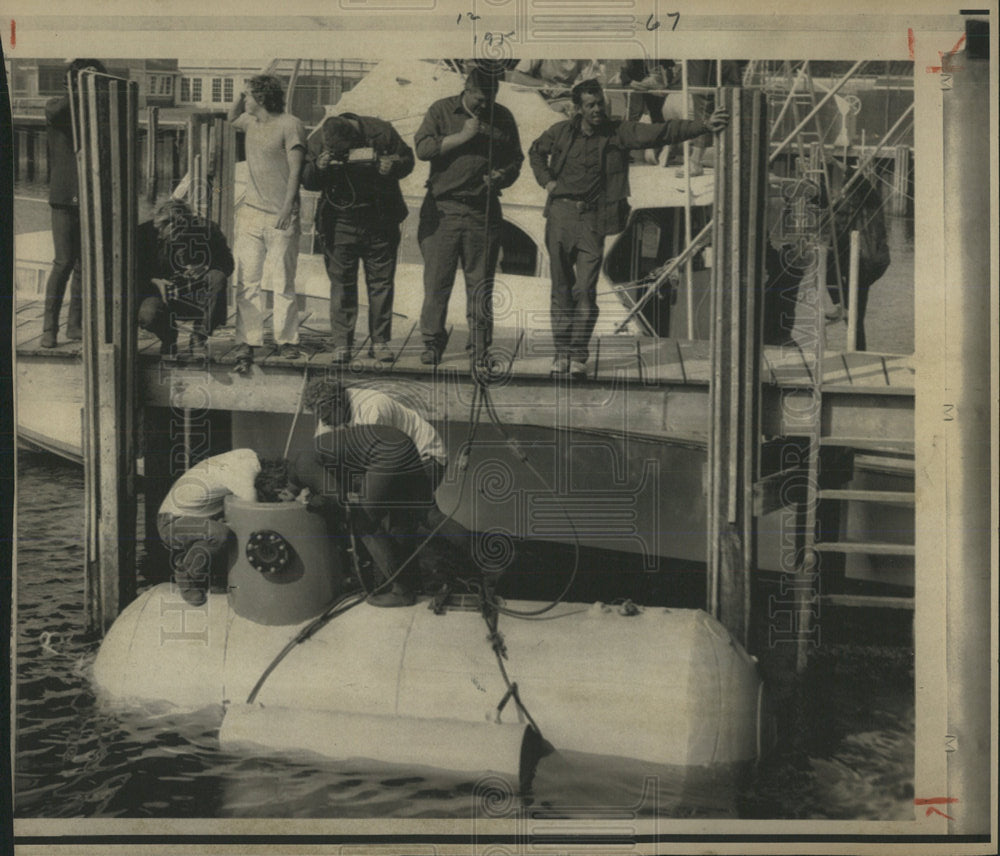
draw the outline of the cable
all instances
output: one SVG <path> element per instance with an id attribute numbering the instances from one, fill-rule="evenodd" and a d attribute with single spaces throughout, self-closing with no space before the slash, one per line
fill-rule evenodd
<path id="1" fill-rule="evenodd" d="M 263 686 L 266 680 L 274 670 L 296 646 L 306 641 L 320 629 L 331 621 L 363 602 L 365 598 L 354 593 L 348 593 L 343 595 L 332 604 L 319 616 L 303 628 L 275 657 L 263 672 L 248 696 L 246 704 L 252 704 Z M 341 608 L 342 603 L 354 597 L 354 601 Z"/>

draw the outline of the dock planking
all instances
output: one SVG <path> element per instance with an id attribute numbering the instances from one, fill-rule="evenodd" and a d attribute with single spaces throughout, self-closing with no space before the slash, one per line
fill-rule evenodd
<path id="1" fill-rule="evenodd" d="M 828 352 L 817 368 L 803 349 L 795 346 L 766 346 L 763 353 L 762 383 L 778 387 L 810 387 L 819 376 L 824 390 L 913 395 L 915 369 L 913 356 L 866 352 Z M 607 384 L 625 382 L 656 386 L 707 386 L 711 377 L 709 343 L 704 340 L 658 339 L 622 334 L 593 337 L 589 380 Z M 419 361 L 424 349 L 417 323 L 408 319 L 396 324 L 397 336 L 388 344 L 395 357 L 392 363 L 377 362 L 368 355 L 368 338 L 358 343 L 349 367 L 360 378 L 368 373 L 431 376 L 436 372 L 469 370 L 465 330 L 454 329 L 439 366 L 429 367 Z M 510 380 L 548 378 L 553 350 L 548 332 L 516 328 L 496 328 L 492 350 L 504 366 L 509 368 Z M 272 340 L 256 351 L 256 362 L 264 368 L 299 371 L 305 366 L 318 371 L 335 368 L 334 353 L 327 348 L 327 334 L 319 317 L 306 315 L 300 330 L 302 355 L 296 359 L 282 358 Z M 40 348 L 43 301 L 18 301 L 15 331 L 18 358 L 44 357 L 81 359 L 81 343 L 66 341 L 62 334 L 55 349 Z M 233 315 L 208 339 L 208 360 L 225 367 L 235 363 L 235 328 Z M 141 363 L 159 360 L 159 340 L 140 331 L 137 352 Z M 181 323 L 178 346 L 183 357 L 191 327 Z"/>

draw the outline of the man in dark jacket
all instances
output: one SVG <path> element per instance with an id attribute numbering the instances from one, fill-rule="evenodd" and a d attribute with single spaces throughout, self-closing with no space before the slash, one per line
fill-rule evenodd
<path id="1" fill-rule="evenodd" d="M 323 192 L 317 208 L 316 227 L 321 240 L 331 286 L 330 309 L 331 337 L 337 361 L 350 360 L 358 308 L 358 261 L 364 262 L 369 311 L 370 356 L 387 363 L 394 359 L 389 347 L 397 253 L 400 241 L 400 224 L 408 213 L 398 182 L 411 173 L 414 165 L 413 152 L 389 123 L 377 118 L 347 113 L 327 118 L 310 141 L 302 176 L 303 187 Z"/>
<path id="2" fill-rule="evenodd" d="M 138 322 L 142 328 L 152 331 L 161 339 L 161 355 L 172 356 L 176 353 L 177 329 L 174 321 L 182 319 L 195 321 L 188 347 L 192 352 L 203 347 L 207 338 L 217 326 L 225 320 L 225 300 L 220 300 L 228 277 L 234 271 L 234 260 L 225 238 L 217 224 L 195 215 L 185 202 L 171 199 L 160 205 L 152 219 L 139 225 L 137 232 L 136 298 Z"/>
<path id="3" fill-rule="evenodd" d="M 537 182 L 548 191 L 546 241 L 550 257 L 552 287 L 551 311 L 555 358 L 552 365 L 553 374 L 586 375 L 589 341 L 597 319 L 596 286 L 603 257 L 604 237 L 624 230 L 629 215 L 628 151 L 651 148 L 696 138 L 708 131 L 721 132 L 730 120 L 725 110 L 717 109 L 706 122 L 679 120 L 651 124 L 608 120 L 602 88 L 597 81 L 587 80 L 577 85 L 571 92 L 578 114 L 547 129 L 532 145 L 528 157 Z"/>
<path id="4" fill-rule="evenodd" d="M 494 102 L 499 86 L 497 74 L 476 66 L 468 74 L 463 93 L 432 103 L 415 135 L 416 157 L 431 162 L 427 193 L 421 209 L 418 238 L 424 261 L 424 296 L 420 325 L 425 347 L 421 362 L 436 366 L 447 343 L 445 320 L 459 260 L 465 277 L 469 343 L 474 365 L 485 365 L 492 338 L 493 278 L 499 254 L 502 213 L 499 199 L 500 191 L 516 182 L 523 159 L 516 122 L 508 109 Z"/>
<path id="5" fill-rule="evenodd" d="M 66 94 L 49 99 L 45 107 L 50 175 L 49 203 L 51 210 L 52 236 L 55 256 L 46 287 L 41 347 L 48 348 L 56 347 L 60 313 L 67 284 L 72 274 L 69 310 L 66 327 L 66 339 L 79 340 L 82 336 L 82 317 L 80 255 L 81 247 L 78 180 L 71 122 L 70 96 Z M 102 63 L 94 59 L 76 59 L 69 65 L 68 74 L 74 78 L 83 70 L 90 69 L 106 74 Z"/>

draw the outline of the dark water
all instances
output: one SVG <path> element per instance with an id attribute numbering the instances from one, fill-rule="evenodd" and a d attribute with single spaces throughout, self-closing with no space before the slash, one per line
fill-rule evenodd
<path id="1" fill-rule="evenodd" d="M 737 775 L 645 766 L 631 761 L 561 753 L 541 760 L 531 793 L 518 795 L 513 785 L 492 775 L 471 776 L 427 768 L 412 769 L 365 762 L 334 763 L 306 757 L 267 758 L 221 752 L 216 743 L 222 708 L 181 715 L 160 711 L 112 712 L 101 708 L 90 691 L 89 672 L 98 644 L 83 636 L 82 519 L 82 469 L 47 456 L 20 454 L 18 471 L 18 522 L 16 674 L 15 817 L 431 817 L 442 818 L 583 816 L 610 809 L 622 816 L 912 818 L 913 710 L 912 658 L 908 646 L 886 645 L 878 630 L 846 628 L 848 643 L 823 646 L 803 680 L 792 677 L 777 659 L 762 655 L 761 665 L 782 709 L 777 752 L 757 770 Z M 140 554 L 140 586 L 149 559 Z"/>

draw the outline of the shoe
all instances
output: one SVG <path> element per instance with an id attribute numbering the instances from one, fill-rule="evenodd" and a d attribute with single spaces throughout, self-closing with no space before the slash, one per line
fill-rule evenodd
<path id="1" fill-rule="evenodd" d="M 254 362 L 253 349 L 250 345 L 242 344 L 236 350 L 233 370 L 236 374 L 245 375 L 249 374 Z"/>
<path id="2" fill-rule="evenodd" d="M 568 371 L 571 377 L 587 377 L 587 367 L 585 363 L 577 360 L 570 360 L 568 366 Z"/>
<path id="3" fill-rule="evenodd" d="M 301 358 L 302 354 L 301 350 L 297 345 L 290 343 L 284 343 L 278 347 L 278 356 L 285 359 L 295 360 Z"/>
<path id="4" fill-rule="evenodd" d="M 368 354 L 377 361 L 387 363 L 392 362 L 394 358 L 393 354 L 386 342 L 376 342 L 371 347 Z"/>
<path id="5" fill-rule="evenodd" d="M 191 333 L 188 344 L 188 354 L 195 357 L 203 357 L 207 355 L 207 338 L 205 334 L 196 331 Z"/>
<path id="6" fill-rule="evenodd" d="M 413 605 L 416 601 L 416 597 L 414 593 L 404 586 L 398 583 L 394 583 L 389 591 L 376 594 L 369 595 L 366 602 L 374 606 L 387 608 L 409 606 Z"/>
<path id="7" fill-rule="evenodd" d="M 421 355 L 420 360 L 423 365 L 436 365 L 440 363 L 441 359 L 441 353 L 437 350 L 433 348 L 427 348 Z"/>
<path id="8" fill-rule="evenodd" d="M 352 358 L 352 349 L 350 345 L 342 345 L 334 347 L 333 363 L 349 363 Z"/>
<path id="9" fill-rule="evenodd" d="M 40 344 L 42 348 L 54 348 L 57 344 L 57 336 L 56 331 L 48 330 L 43 332 Z"/>
<path id="10" fill-rule="evenodd" d="M 842 305 L 838 303 L 834 307 L 831 311 L 825 313 L 825 318 L 831 322 L 836 322 L 846 319 L 846 313 Z"/>
<path id="11" fill-rule="evenodd" d="M 550 374 L 557 375 L 561 375 L 568 374 L 570 369 L 570 362 L 567 356 L 556 356 L 553 360 L 550 369 Z"/>
<path id="12" fill-rule="evenodd" d="M 67 327 L 66 332 L 66 339 L 70 341 L 79 341 L 83 339 L 81 327 Z"/>

